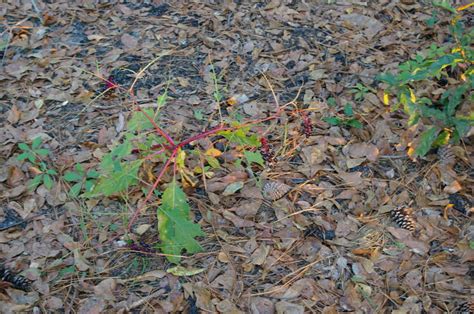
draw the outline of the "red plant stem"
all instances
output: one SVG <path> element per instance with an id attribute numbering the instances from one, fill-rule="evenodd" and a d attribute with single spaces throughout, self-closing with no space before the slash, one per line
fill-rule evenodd
<path id="1" fill-rule="evenodd" d="M 193 136 L 185 140 L 184 140 L 177 145 L 180 148 L 194 141 L 204 138 L 208 136 L 216 133 L 222 131 L 230 130 L 234 130 L 237 128 L 226 127 L 222 125 L 220 126 L 215 128 L 204 132 Z"/>
<path id="2" fill-rule="evenodd" d="M 132 226 L 135 222 L 137 219 L 139 214 L 145 206 L 153 194 L 154 190 L 155 190 L 161 180 L 162 177 L 166 171 L 174 157 L 175 157 L 178 151 L 178 148 L 175 148 L 172 154 L 167 160 L 159 174 L 153 185 L 150 190 L 149 190 L 143 203 L 134 213 L 130 221 L 128 226 L 128 230 L 130 231 Z"/>
<path id="3" fill-rule="evenodd" d="M 152 154 L 145 157 L 143 158 L 146 160 L 151 159 L 151 158 L 161 154 L 164 152 L 165 152 L 165 148 L 160 149 L 162 150 L 157 151 Z"/>
<path id="4" fill-rule="evenodd" d="M 175 144 L 172 138 L 163 130 L 162 130 L 150 116 L 138 106 L 137 105 L 137 110 L 143 113 L 154 127 L 157 132 L 163 137 L 166 139 L 169 144 L 173 147 L 175 146 Z"/>
<path id="5" fill-rule="evenodd" d="M 142 111 L 149 120 L 155 127 L 156 131 L 161 135 L 166 138 L 169 143 L 170 143 L 171 147 L 167 145 L 161 150 L 156 154 L 162 153 L 166 150 L 172 150 L 172 153 L 165 163 L 159 174 L 152 187 L 147 194 L 145 199 L 142 205 L 134 212 L 132 217 L 128 225 L 128 229 L 130 232 L 133 225 L 137 219 L 140 213 L 143 209 L 153 194 L 154 189 L 155 190 L 172 161 L 177 154 L 179 150 L 186 145 L 192 142 L 212 135 L 221 131 L 236 130 L 243 127 L 247 125 L 259 123 L 266 121 L 271 120 L 278 118 L 282 110 L 280 107 L 275 114 L 269 117 L 254 121 L 245 123 L 245 124 L 235 127 L 226 127 L 225 125 L 221 125 L 217 127 L 199 134 L 192 136 L 189 138 L 184 140 L 177 144 L 175 144 L 171 137 L 158 127 L 151 117 L 144 112 L 140 109 L 137 110 Z M 176 172 L 176 169 L 173 170 Z"/>

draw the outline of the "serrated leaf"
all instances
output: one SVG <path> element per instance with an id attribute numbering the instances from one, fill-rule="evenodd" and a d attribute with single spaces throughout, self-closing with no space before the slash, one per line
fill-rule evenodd
<path id="1" fill-rule="evenodd" d="M 422 156 L 426 155 L 431 148 L 434 142 L 435 141 L 440 130 L 437 127 L 433 126 L 432 127 L 424 131 L 420 136 L 420 140 L 415 150 L 415 154 L 418 156 Z"/>
<path id="2" fill-rule="evenodd" d="M 255 163 L 263 167 L 265 166 L 265 162 L 260 152 L 256 151 L 257 152 L 244 151 L 244 155 L 247 160 L 247 163 L 249 166 L 253 163 Z"/>
<path id="3" fill-rule="evenodd" d="M 175 180 L 164 190 L 161 206 L 157 209 L 158 225 L 158 229 L 161 242 L 159 247 L 163 253 L 168 254 L 167 259 L 171 262 L 177 264 L 180 260 L 180 256 L 185 249 L 188 253 L 195 253 L 201 251 L 202 247 L 194 238 L 198 236 L 205 236 L 198 224 L 193 223 L 189 218 L 190 208 L 186 200 L 186 195 L 177 185 Z"/>
<path id="4" fill-rule="evenodd" d="M 77 182 L 82 180 L 82 176 L 80 174 L 70 171 L 69 171 L 65 173 L 63 177 L 64 179 L 65 180 L 69 182 Z"/>
<path id="5" fill-rule="evenodd" d="M 43 182 L 45 186 L 48 190 L 52 188 L 53 186 L 53 181 L 50 175 L 46 174 L 43 177 Z"/>
<path id="6" fill-rule="evenodd" d="M 139 131 L 147 130 L 153 128 L 153 125 L 146 116 L 143 112 L 144 112 L 153 119 L 156 119 L 155 114 L 155 112 L 153 108 L 146 108 L 141 111 L 134 111 L 131 118 L 128 123 L 128 130 L 133 131 L 131 132 L 137 131 L 141 132 Z"/>
<path id="7" fill-rule="evenodd" d="M 73 198 L 78 196 L 80 192 L 82 187 L 82 183 L 76 183 L 70 188 L 69 193 L 70 196 L 73 197 Z"/>
<path id="8" fill-rule="evenodd" d="M 143 160 L 135 160 L 135 161 L 120 163 L 117 161 L 118 165 L 111 170 L 105 173 L 99 180 L 99 181 L 89 196 L 98 195 L 103 194 L 101 195 L 109 196 L 121 192 L 125 191 L 131 186 L 138 182 L 137 176 L 138 170 Z"/>

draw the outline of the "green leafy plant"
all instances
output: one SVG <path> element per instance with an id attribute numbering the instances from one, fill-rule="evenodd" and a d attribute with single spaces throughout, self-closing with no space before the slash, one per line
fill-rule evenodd
<path id="1" fill-rule="evenodd" d="M 36 174 L 34 178 L 29 182 L 28 187 L 32 190 L 36 188 L 39 184 L 43 183 L 47 189 L 51 189 L 54 183 L 53 176 L 58 174 L 54 169 L 49 169 L 46 164 L 42 159 L 42 157 L 45 157 L 51 152 L 47 149 L 41 148 L 42 140 L 39 136 L 31 142 L 31 147 L 25 143 L 19 143 L 18 146 L 23 152 L 17 157 L 17 160 L 22 161 L 27 160 L 34 165 L 30 169 Z"/>
<path id="2" fill-rule="evenodd" d="M 122 143 L 115 146 L 110 153 L 104 155 L 99 167 L 100 171 L 100 175 L 92 174 L 99 178 L 97 182 L 93 187 L 91 191 L 87 191 L 84 195 L 87 197 L 92 197 L 100 195 L 109 196 L 125 192 L 129 187 L 138 184 L 138 171 L 143 161 L 142 159 L 134 160 L 123 160 L 130 155 L 132 151 L 132 136 L 125 136 L 125 138 Z"/>
<path id="3" fill-rule="evenodd" d="M 460 16 L 454 8 L 446 1 L 442 1 L 435 4 L 455 14 L 451 21 L 449 29 L 454 40 L 450 45 L 439 47 L 433 44 L 426 53 L 416 55 L 413 59 L 400 64 L 398 73 L 385 73 L 379 76 L 379 80 L 388 86 L 385 92 L 384 101 L 388 106 L 390 95 L 395 95 L 396 100 L 392 105 L 392 111 L 398 110 L 400 106 L 408 116 L 407 125 L 412 126 L 422 121 L 424 126 L 424 131 L 419 134 L 415 145 L 408 151 L 409 155 L 416 157 L 426 155 L 431 148 L 441 146 L 451 142 L 456 143 L 468 132 L 474 121 L 474 114 L 471 107 L 470 112 L 461 114 L 457 111 L 465 104 L 471 104 L 474 100 L 472 91 L 474 86 L 474 50 L 471 45 L 474 37 L 474 29 L 466 30 L 460 20 Z M 436 83 L 438 81 L 445 81 L 444 91 L 440 97 L 427 97 L 421 91 L 428 85 Z"/>
<path id="4" fill-rule="evenodd" d="M 178 185 L 174 179 L 165 190 L 163 194 L 161 206 L 157 208 L 158 227 L 161 243 L 157 246 L 162 252 L 166 254 L 169 261 L 173 263 L 179 263 L 181 253 L 184 249 L 189 253 L 195 253 L 201 251 L 202 247 L 194 238 L 198 236 L 202 236 L 206 235 L 202 231 L 199 225 L 191 221 L 189 217 L 190 211 L 190 207 L 186 200 L 186 195 Z"/>
<path id="5" fill-rule="evenodd" d="M 275 113 L 262 119 L 247 121 L 238 112 L 223 119 L 220 113 L 220 122 L 217 126 L 176 141 L 166 131 L 160 124 L 160 109 L 166 104 L 166 92 L 157 99 L 157 108 L 143 108 L 135 101 L 134 88 L 137 78 L 127 91 L 133 99 L 134 109 L 120 140 L 111 147 L 110 151 L 102 156 L 97 171 L 100 175 L 95 173 L 91 175 L 79 169 L 67 175 L 67 181 L 74 183 L 72 194 L 79 194 L 84 189 L 83 197 L 119 196 L 127 200 L 129 194 L 143 192 L 145 196 L 126 223 L 130 232 L 139 216 L 152 200 L 160 204 L 157 211 L 159 242 L 157 248 L 162 251 L 170 262 L 178 264 L 184 251 L 189 254 L 201 251 L 201 247 L 195 238 L 204 235 L 199 224 L 192 221 L 186 195 L 181 187 L 197 185 L 195 174 L 202 175 L 203 179 L 213 175 L 212 170 L 221 168 L 221 162 L 218 158 L 222 152 L 212 147 L 205 151 L 200 151 L 198 143 L 204 138 L 223 137 L 230 146 L 242 153 L 246 165 L 249 169 L 255 164 L 260 166 L 264 164 L 261 154 L 252 150 L 261 146 L 257 134 L 252 134 L 250 126 L 278 118 L 290 103 L 276 108 Z M 215 92 L 213 96 L 218 105 L 216 109 L 220 110 L 219 102 L 223 99 L 220 92 L 219 78 L 212 67 L 211 80 Z M 172 182 L 167 182 L 165 174 L 172 168 Z M 194 159 L 195 168 L 189 169 L 188 158 Z M 156 61 L 158 57 L 138 72 L 142 73 Z M 204 118 L 201 113 L 196 113 L 196 119 Z M 167 188 L 162 192 L 159 187 L 164 184 Z M 95 184 L 86 182 L 97 178 Z M 159 171 L 155 172 L 157 163 Z M 123 90 L 119 85 L 118 90 Z"/>
<path id="6" fill-rule="evenodd" d="M 346 103 L 344 107 L 343 116 L 336 116 L 323 118 L 323 120 L 331 125 L 338 126 L 345 126 L 357 128 L 362 128 L 362 124 L 354 115 L 353 107 L 350 103 Z"/>
<path id="7" fill-rule="evenodd" d="M 63 177 L 65 181 L 69 182 L 74 183 L 71 187 L 68 194 L 72 197 L 78 197 L 82 190 L 86 192 L 91 192 L 96 182 L 96 179 L 100 176 L 99 172 L 94 170 L 90 170 L 86 172 L 84 168 L 80 163 L 75 166 L 75 171 L 69 171 L 65 173 Z"/>
<path id="8" fill-rule="evenodd" d="M 370 92 L 375 92 L 374 89 L 371 88 L 359 83 L 357 83 L 351 90 L 351 91 L 354 95 L 354 99 L 357 101 L 361 101 L 364 100 L 366 94 Z"/>

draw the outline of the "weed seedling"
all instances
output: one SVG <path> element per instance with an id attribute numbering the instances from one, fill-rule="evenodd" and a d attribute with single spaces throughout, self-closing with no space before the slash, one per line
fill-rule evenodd
<path id="1" fill-rule="evenodd" d="M 34 165 L 30 169 L 36 176 L 30 181 L 28 185 L 29 189 L 34 190 L 39 184 L 43 183 L 47 189 L 52 189 L 54 182 L 52 176 L 57 175 L 57 172 L 53 169 L 48 169 L 47 165 L 41 158 L 46 156 L 51 152 L 47 149 L 41 148 L 42 140 L 39 136 L 32 141 L 31 147 L 25 143 L 21 143 L 17 146 L 23 151 L 17 158 L 17 160 L 22 161 L 27 160 Z"/>
<path id="2" fill-rule="evenodd" d="M 354 99 L 357 101 L 363 101 L 367 93 L 371 92 L 375 93 L 375 90 L 362 84 L 358 83 L 353 87 L 351 91 L 354 95 Z"/>
<path id="3" fill-rule="evenodd" d="M 323 118 L 323 120 L 331 125 L 338 126 L 342 126 L 358 128 L 362 128 L 362 124 L 354 115 L 353 109 L 351 104 L 347 103 L 346 103 L 344 107 L 344 116 L 340 117 L 335 116 L 333 117 L 329 117 Z"/>
<path id="4" fill-rule="evenodd" d="M 65 181 L 69 182 L 74 183 L 71 187 L 69 191 L 69 195 L 74 198 L 78 196 L 83 189 L 86 193 L 91 192 L 95 184 L 96 180 L 100 174 L 94 170 L 90 170 L 86 172 L 84 168 L 81 164 L 77 164 L 74 171 L 69 171 L 65 173 L 63 177 Z"/>

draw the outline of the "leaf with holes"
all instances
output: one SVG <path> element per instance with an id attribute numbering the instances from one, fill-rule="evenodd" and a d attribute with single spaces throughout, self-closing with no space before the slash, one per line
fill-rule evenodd
<path id="1" fill-rule="evenodd" d="M 167 259 L 171 262 L 177 264 L 180 262 L 180 255 L 184 249 L 189 253 L 194 253 L 202 251 L 202 247 L 194 238 L 198 236 L 205 236 L 204 232 L 201 230 L 200 225 L 191 221 L 189 216 L 190 208 L 187 202 L 185 193 L 177 185 L 175 180 L 163 192 L 162 203 L 157 210 L 158 224 L 158 229 L 161 242 L 157 247 L 165 254 L 167 254 Z"/>

